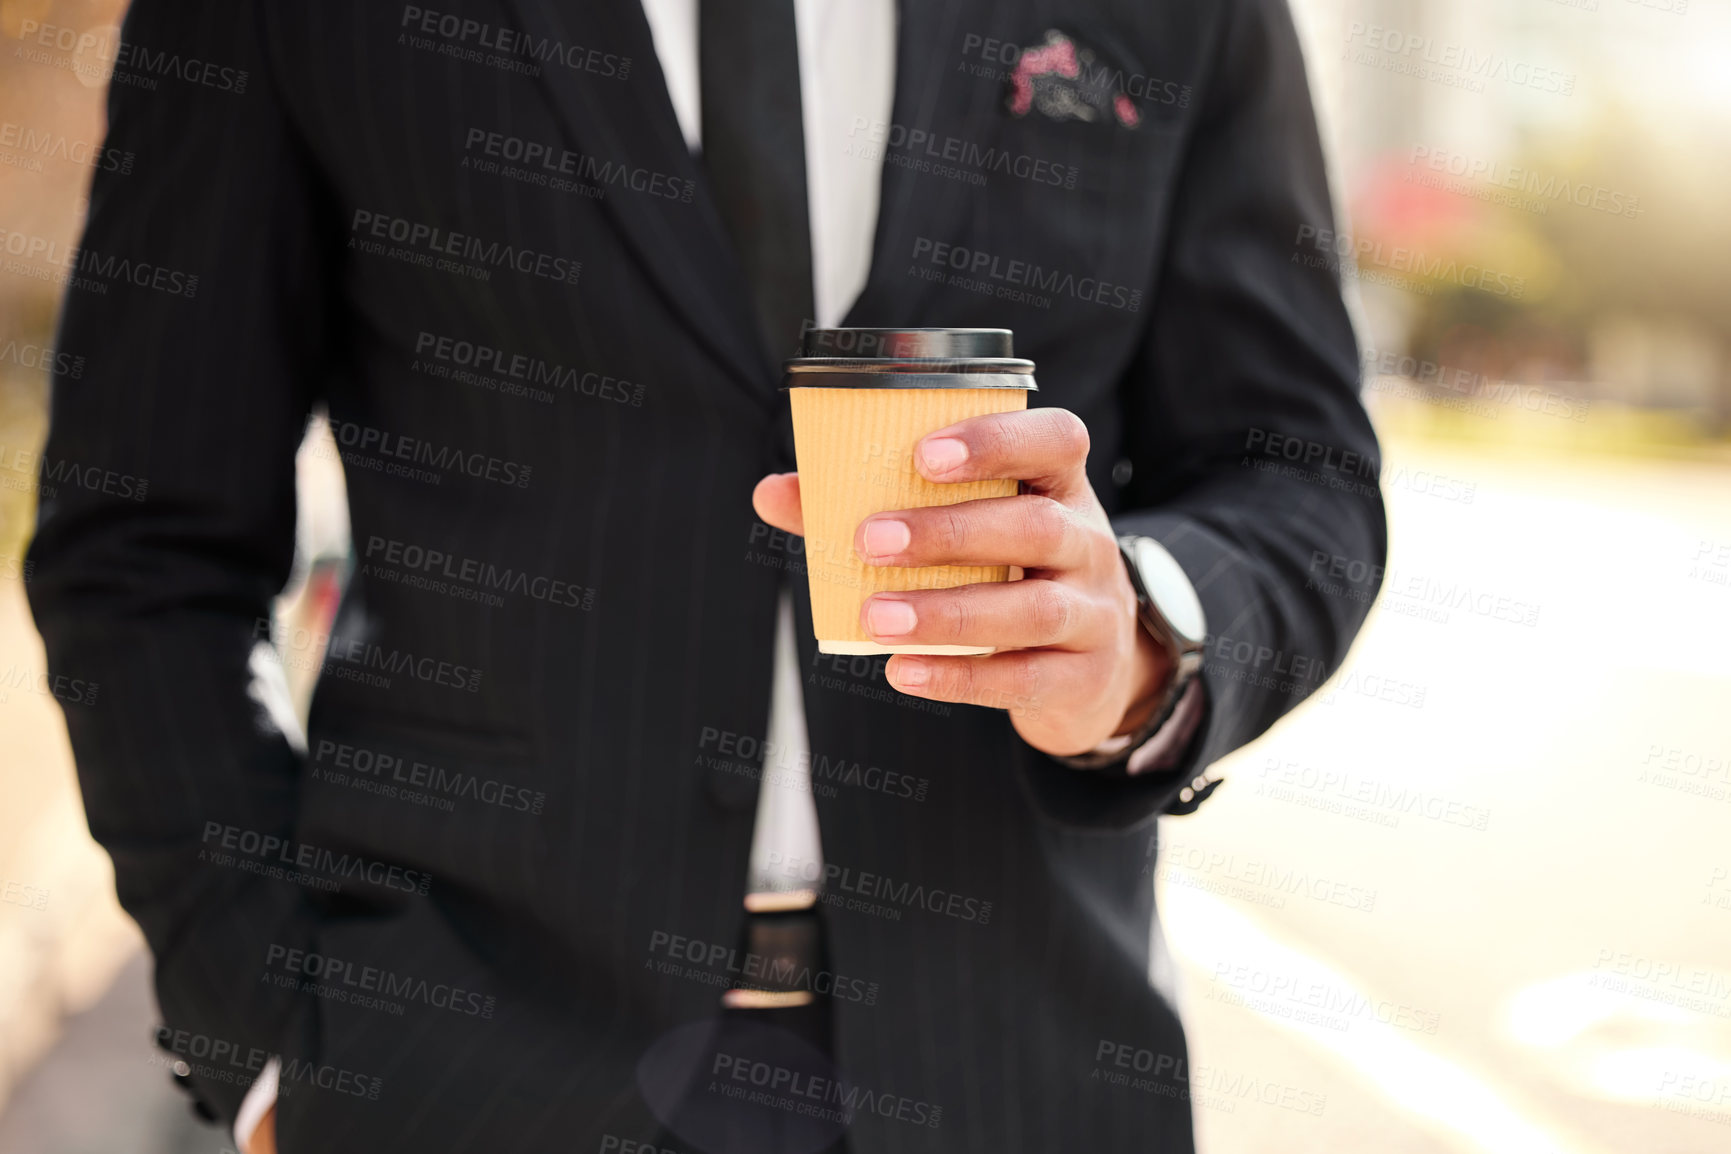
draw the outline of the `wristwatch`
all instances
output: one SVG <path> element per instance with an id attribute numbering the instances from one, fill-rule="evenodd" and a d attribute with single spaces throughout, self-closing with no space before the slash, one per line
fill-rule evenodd
<path id="1" fill-rule="evenodd" d="M 1166 694 L 1147 722 L 1131 734 L 1112 738 L 1090 753 L 1055 759 L 1073 768 L 1097 770 L 1117 768 L 1121 773 L 1129 755 L 1145 743 L 1164 725 L 1202 668 L 1206 638 L 1206 618 L 1201 602 L 1190 580 L 1172 554 L 1154 538 L 1128 534 L 1119 538 L 1119 548 L 1138 603 L 1139 622 L 1166 654 L 1174 674 Z"/>

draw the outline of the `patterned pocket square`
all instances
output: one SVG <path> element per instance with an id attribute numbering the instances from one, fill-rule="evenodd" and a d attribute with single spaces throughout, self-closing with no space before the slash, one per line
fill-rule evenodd
<path id="1" fill-rule="evenodd" d="M 1053 120 L 1115 121 L 1122 126 L 1134 130 L 1142 118 L 1132 99 L 1112 83 L 1113 71 L 1096 63 L 1096 53 L 1055 28 L 1046 32 L 1042 43 L 1022 49 L 1010 78 L 1007 107 L 1018 118 L 1035 111 Z"/>

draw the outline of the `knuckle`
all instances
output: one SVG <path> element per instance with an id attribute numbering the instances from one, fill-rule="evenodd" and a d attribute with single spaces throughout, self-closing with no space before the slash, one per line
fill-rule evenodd
<path id="1" fill-rule="evenodd" d="M 967 635 L 975 616 L 971 600 L 966 594 L 941 595 L 933 600 L 936 609 L 934 633 L 946 639 L 956 639 Z"/>
<path id="2" fill-rule="evenodd" d="M 953 658 L 938 662 L 935 677 L 940 696 L 952 700 L 965 701 L 972 696 L 975 679 L 974 669 L 971 661 L 961 658 Z"/>
<path id="3" fill-rule="evenodd" d="M 1037 656 L 1030 654 L 1014 656 L 1008 665 L 1007 676 L 1008 699 L 1001 704 L 1001 708 L 1012 709 L 1032 708 L 1038 704 L 1042 683 L 1041 665 Z"/>
<path id="4" fill-rule="evenodd" d="M 957 506 L 947 506 L 933 510 L 928 517 L 930 532 L 930 548 L 933 553 L 947 557 L 960 555 L 966 547 L 972 534 L 971 518 Z"/>
<path id="5" fill-rule="evenodd" d="M 1109 531 L 1088 533 L 1088 561 L 1102 573 L 1113 574 L 1123 574 L 1125 562 L 1116 537 Z"/>
<path id="6" fill-rule="evenodd" d="M 1072 531 L 1069 513 L 1060 503 L 1047 496 L 1028 496 L 1023 506 L 1025 511 L 1022 535 L 1032 547 L 1044 556 L 1055 556 L 1066 546 Z"/>
<path id="7" fill-rule="evenodd" d="M 983 457 L 994 462 L 1013 456 L 1025 438 L 1023 423 L 1015 419 L 1019 414 L 1008 414 L 1006 418 L 984 421 L 978 431 L 977 449 Z"/>
<path id="8" fill-rule="evenodd" d="M 1033 633 L 1039 644 L 1048 644 L 1067 638 L 1072 631 L 1076 610 L 1076 603 L 1067 589 L 1057 583 L 1048 581 L 1029 582 L 1031 601 L 1028 611 Z"/>
<path id="9" fill-rule="evenodd" d="M 1043 410 L 1051 415 L 1047 419 L 1047 435 L 1051 443 L 1064 457 L 1078 461 L 1085 461 L 1091 447 L 1091 438 L 1085 422 L 1073 412 L 1065 409 Z"/>

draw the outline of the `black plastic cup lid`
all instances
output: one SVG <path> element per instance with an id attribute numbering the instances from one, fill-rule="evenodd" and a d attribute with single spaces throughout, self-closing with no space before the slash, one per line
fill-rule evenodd
<path id="1" fill-rule="evenodd" d="M 785 361 L 786 378 L 783 388 L 1009 388 L 1036 391 L 1033 361 L 1013 357 L 1013 334 L 1008 329 L 885 328 L 807 329 L 802 338 L 802 356 Z"/>

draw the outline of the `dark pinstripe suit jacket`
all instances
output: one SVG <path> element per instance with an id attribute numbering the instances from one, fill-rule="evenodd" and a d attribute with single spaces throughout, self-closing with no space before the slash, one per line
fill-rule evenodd
<path id="1" fill-rule="evenodd" d="M 736 261 L 674 119 L 641 11 L 629 1 L 449 0 L 422 7 L 348 0 L 135 0 L 112 93 L 110 145 L 136 155 L 132 172 L 100 172 L 59 343 L 84 369 L 56 379 L 47 458 L 146 482 L 45 491 L 30 594 L 54 670 L 101 684 L 97 701 L 65 707 L 92 829 L 113 855 L 120 892 L 154 949 L 162 1014 L 204 1100 L 230 1116 L 266 1052 L 286 1061 L 279 1127 L 284 1150 L 611 1150 L 654 1134 L 633 1068 L 665 1031 L 712 1013 L 731 971 L 765 724 L 777 586 L 803 591 L 798 546 L 754 521 L 748 494 L 764 472 L 791 467 L 774 351 L 760 347 Z M 1184 772 L 1128 782 L 1068 771 L 1020 744 L 1001 713 L 898 701 L 876 661 L 818 658 L 802 621 L 804 686 L 830 880 L 833 974 L 812 981 L 835 1004 L 842 1064 L 871 1095 L 852 1127 L 857 1152 L 1186 1150 L 1191 1139 L 1178 1018 L 1148 977 L 1153 900 L 1146 862 L 1155 821 L 1195 770 L 1258 735 L 1342 660 L 1363 606 L 1305 587 L 1316 554 L 1379 561 L 1385 544 L 1375 441 L 1355 393 L 1357 353 L 1334 273 L 1303 239 L 1330 223 L 1329 199 L 1295 36 L 1281 0 L 904 5 L 893 121 L 824 146 L 887 149 L 874 267 L 848 324 L 1010 327 L 1039 370 L 1038 403 L 1070 407 L 1091 427 L 1093 483 L 1119 526 L 1164 539 L 1198 585 L 1211 625 L 1206 727 Z M 292 560 L 295 452 L 312 407 L 327 405 L 344 458 L 357 559 L 300 754 L 261 708 L 248 665 Z M 1138 110 L 1139 127 L 1005 111 L 1006 46 L 1037 44 L 1050 26 L 1068 31 Z M 1169 1058 L 1152 1089 L 1101 1080 L 1121 1045 Z M 316 638 L 282 637 L 285 660 L 315 660 Z"/>

